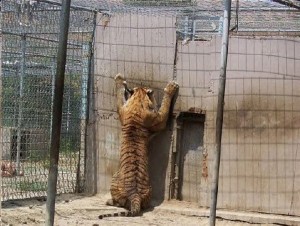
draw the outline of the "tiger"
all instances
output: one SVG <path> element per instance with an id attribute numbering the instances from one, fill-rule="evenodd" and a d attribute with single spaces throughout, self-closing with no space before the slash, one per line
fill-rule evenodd
<path id="1" fill-rule="evenodd" d="M 100 215 L 99 220 L 105 217 L 118 216 L 136 216 L 140 215 L 142 210 L 149 209 L 152 190 L 150 184 L 148 168 L 148 146 L 150 138 L 153 134 L 164 129 L 167 123 L 172 100 L 179 89 L 179 85 L 174 81 L 169 82 L 164 89 L 164 94 L 161 106 L 158 109 L 153 90 L 147 87 L 137 87 L 133 89 L 129 89 L 126 81 L 120 73 L 115 76 L 115 83 L 117 95 L 117 111 L 121 125 L 120 165 L 118 171 L 113 175 L 111 185 L 110 191 L 112 199 L 109 199 L 106 203 L 107 205 L 121 207 L 126 209 L 125 211 L 118 213 Z"/>

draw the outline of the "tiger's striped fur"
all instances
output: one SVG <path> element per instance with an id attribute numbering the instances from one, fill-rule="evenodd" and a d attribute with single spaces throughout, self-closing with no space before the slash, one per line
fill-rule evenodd
<path id="1" fill-rule="evenodd" d="M 178 84 L 170 81 L 164 90 L 164 95 L 161 106 L 158 110 L 153 93 L 153 91 L 145 87 L 135 88 L 132 90 L 128 89 L 126 82 L 119 73 L 115 78 L 117 94 L 117 108 L 122 128 L 122 132 L 120 156 L 120 165 L 119 169 L 113 176 L 110 189 L 112 198 L 107 204 L 123 207 L 129 210 L 128 216 L 134 216 L 139 215 L 142 209 L 148 208 L 150 204 L 151 192 L 151 188 L 149 179 L 148 164 L 148 145 L 151 134 L 165 128 L 168 118 L 171 101 L 178 88 Z"/>

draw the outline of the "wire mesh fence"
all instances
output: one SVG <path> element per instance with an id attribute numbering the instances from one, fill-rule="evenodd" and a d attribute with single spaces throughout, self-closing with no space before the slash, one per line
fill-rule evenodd
<path id="1" fill-rule="evenodd" d="M 2 200 L 26 198 L 46 195 L 49 163 L 49 151 L 51 128 L 52 110 L 58 41 L 60 6 L 49 3 L 43 3 L 32 1 L 2 1 L 2 101 L 1 105 L 3 134 L 1 139 L 2 147 L 2 164 L 1 168 L 2 178 Z M 59 166 L 58 193 L 74 192 L 81 189 L 84 171 L 85 135 L 85 126 L 87 102 L 87 84 L 91 55 L 91 45 L 94 21 L 94 13 L 80 10 L 72 10 L 71 13 L 65 81 L 61 143 Z"/>
<path id="2" fill-rule="evenodd" d="M 209 25 L 216 23 L 210 27 L 213 31 L 219 25 L 219 20 L 215 21 L 217 16 L 222 21 L 224 6 L 224 2 L 221 0 L 214 0 L 210 1 L 206 0 L 163 0 L 155 1 L 133 0 L 96 0 L 88 1 L 73 0 L 73 4 L 77 6 L 88 7 L 110 14 L 121 13 L 134 13 L 157 16 L 161 15 L 168 16 L 180 16 L 184 15 L 189 17 L 190 21 L 200 16 L 199 20 Z M 232 2 L 231 23 L 231 29 L 235 31 L 275 32 L 294 31 L 299 31 L 299 11 L 300 5 L 298 1 L 289 1 L 281 0 L 275 1 L 255 0 L 251 1 L 247 0 L 238 0 Z M 200 29 L 201 25 L 197 28 Z"/>
<path id="3" fill-rule="evenodd" d="M 175 107 L 176 116 L 186 116 L 173 127 L 168 127 L 168 131 L 157 136 L 151 145 L 149 161 L 150 173 L 154 199 L 178 198 L 187 201 L 197 202 L 201 206 L 210 207 L 212 164 L 215 147 L 215 127 L 220 61 L 223 1 L 202 1 L 193 6 L 181 2 L 178 7 L 164 3 L 157 5 L 142 5 L 142 1 L 130 3 L 109 1 L 110 6 L 97 20 L 95 45 L 94 100 L 95 145 L 97 162 L 96 173 L 98 192 L 108 192 L 112 175 L 118 168 L 119 125 L 116 110 L 113 76 L 119 73 L 125 74 L 129 86 L 148 86 L 155 89 L 158 104 L 162 96 L 162 91 L 167 82 L 174 79 L 179 83 L 180 88 Z M 227 87 L 226 88 L 223 138 L 218 207 L 222 208 L 282 214 L 299 215 L 299 205 L 296 200 L 299 189 L 299 144 L 299 108 L 295 106 L 299 98 L 299 34 L 300 28 L 299 9 L 269 1 L 235 1 L 233 4 L 230 37 Z"/>
<path id="4" fill-rule="evenodd" d="M 174 113 L 182 117 L 178 127 L 172 126 L 152 143 L 149 164 L 154 198 L 178 198 L 196 202 L 201 206 L 209 207 L 210 187 L 214 146 L 215 124 L 221 42 L 220 38 L 223 24 L 223 0 L 179 1 L 93 0 L 87 1 L 73 0 L 69 38 L 67 72 L 64 103 L 62 145 L 59 175 L 59 192 L 74 191 L 82 165 L 89 164 L 89 182 L 100 192 L 108 191 L 112 174 L 117 170 L 118 164 L 119 125 L 116 110 L 113 76 L 120 72 L 124 74 L 131 86 L 146 85 L 156 90 L 158 102 L 162 99 L 162 90 L 168 80 L 176 80 L 181 86 Z M 300 188 L 299 179 L 299 106 L 299 56 L 300 14 L 298 1 L 287 1 L 239 0 L 232 3 L 227 87 L 226 88 L 220 183 L 219 207 L 233 209 L 295 215 L 300 215 L 297 194 Z M 44 194 L 47 172 L 47 153 L 50 137 L 51 107 L 57 40 L 59 10 L 61 1 L 42 0 L 38 3 L 34 1 L 3 1 L 2 79 L 3 87 L 2 97 L 4 132 L 3 140 L 4 158 L 15 164 L 20 163 L 19 175 L 4 178 L 2 188 L 4 199 Z M 88 65 L 91 64 L 89 56 L 90 48 L 95 51 L 93 70 L 92 111 L 90 125 L 91 141 L 88 145 L 89 162 L 84 164 L 84 122 L 86 105 Z M 91 47 L 92 30 L 95 29 L 95 45 Z M 158 144 L 165 152 L 155 152 Z M 94 11 L 98 12 L 94 21 Z M 201 135 L 197 141 L 197 132 Z"/>

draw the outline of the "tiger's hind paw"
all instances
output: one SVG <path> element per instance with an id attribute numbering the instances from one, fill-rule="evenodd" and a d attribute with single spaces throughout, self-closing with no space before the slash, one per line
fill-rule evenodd
<path id="1" fill-rule="evenodd" d="M 121 207 L 120 206 L 120 205 L 117 201 L 116 203 L 113 199 L 109 199 L 106 201 L 106 205 L 111 206 Z"/>
<path id="2" fill-rule="evenodd" d="M 106 201 L 106 205 L 113 206 L 114 206 L 114 203 L 112 199 L 110 199 Z"/>

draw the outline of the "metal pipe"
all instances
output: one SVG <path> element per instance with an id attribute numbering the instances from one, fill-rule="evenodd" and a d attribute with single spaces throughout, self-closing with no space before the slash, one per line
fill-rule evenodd
<path id="1" fill-rule="evenodd" d="M 56 193 L 57 189 L 58 164 L 60 141 L 62 114 L 63 91 L 64 89 L 64 79 L 66 59 L 68 34 L 69 24 L 70 8 L 71 0 L 62 0 L 62 7 L 60 17 L 60 31 L 58 48 L 57 57 L 57 63 L 55 83 L 55 88 L 53 105 L 52 112 L 53 117 L 52 122 L 51 140 L 50 151 L 50 164 L 48 180 L 47 198 L 46 207 L 46 226 L 53 226 L 54 222 L 55 204 Z"/>
<path id="2" fill-rule="evenodd" d="M 83 192 L 84 188 L 84 183 L 85 167 L 84 160 L 85 162 L 86 139 L 87 117 L 88 95 L 88 83 L 90 72 L 90 63 L 91 53 L 92 43 L 90 42 L 91 43 L 83 44 L 82 49 L 82 65 L 83 67 L 81 81 L 81 114 L 80 119 L 81 117 L 80 130 L 80 146 L 78 163 L 77 168 L 77 174 L 76 189 L 75 189 L 77 193 Z"/>
<path id="3" fill-rule="evenodd" d="M 58 40 L 52 39 L 39 37 L 28 35 L 31 34 L 35 34 L 33 35 L 42 34 L 58 34 L 56 33 L 28 33 L 27 31 L 26 36 L 27 38 L 39 40 L 50 42 L 54 42 L 57 43 L 60 41 Z M 1 28 L 0 30 L 1 34 L 10 35 L 19 36 L 23 36 L 23 34 L 15 33 L 16 32 L 3 31 Z M 81 48 L 82 46 L 82 45 L 79 41 L 78 44 L 74 41 L 70 42 L 69 40 L 68 45 L 78 46 L 76 47 Z M 76 33 L 81 34 L 84 32 L 78 31 L 76 32 L 68 32 L 71 33 Z M 87 31 L 83 33 L 90 33 L 93 31 Z"/>
<path id="4" fill-rule="evenodd" d="M 26 63 L 25 59 L 26 47 L 26 37 L 27 36 L 23 35 L 21 37 L 21 46 L 22 50 L 21 55 L 20 74 L 19 87 L 19 106 L 17 128 L 17 144 L 16 163 L 16 167 L 17 175 L 21 174 L 20 173 L 20 161 L 21 147 L 21 143 L 22 139 L 21 138 L 22 134 L 21 130 L 22 126 L 23 108 L 24 95 L 24 91 L 23 89 Z"/>
<path id="5" fill-rule="evenodd" d="M 83 191 L 87 190 L 86 189 L 86 185 L 87 165 L 87 148 L 88 132 L 88 128 L 90 108 L 90 98 L 91 86 L 92 68 L 92 61 L 93 49 L 92 51 L 93 46 L 93 42 L 90 42 L 89 45 L 89 49 L 88 68 L 87 89 L 87 93 L 86 100 L 87 98 L 86 113 L 85 123 L 84 132 L 84 151 L 83 155 L 84 158 L 82 159 L 83 163 L 83 179 L 82 177 L 84 184 Z"/>
<path id="6" fill-rule="evenodd" d="M 85 146 L 86 144 L 85 151 L 85 159 L 84 163 L 85 175 L 85 192 L 88 192 L 92 194 L 95 194 L 97 190 L 97 159 L 96 150 L 94 147 L 94 142 L 96 139 L 95 135 L 98 134 L 94 131 L 96 130 L 96 126 L 91 123 L 94 119 L 94 112 L 93 110 L 95 105 L 94 90 L 94 76 L 92 76 L 94 73 L 94 50 L 95 36 L 97 24 L 97 17 L 98 13 L 95 12 L 93 20 L 93 28 L 91 48 L 91 54 L 89 62 L 88 90 L 87 91 L 88 96 L 87 109 L 86 130 L 85 135 L 86 139 Z M 91 131 L 91 133 L 88 132 Z M 89 157 L 88 155 L 89 152 Z"/>
<path id="7" fill-rule="evenodd" d="M 299 5 L 293 3 L 292 1 L 280 0 L 272 0 L 272 1 L 280 4 L 286 6 L 284 7 L 289 7 L 294 8 L 298 10 L 300 10 L 300 6 L 297 6 Z"/>
<path id="8" fill-rule="evenodd" d="M 52 57 L 51 75 L 51 109 L 53 109 L 54 98 L 55 88 L 55 78 L 56 74 L 55 65 L 56 61 L 55 63 L 55 57 Z M 53 111 L 51 111 L 50 120 L 50 141 L 52 140 L 52 136 L 53 120 Z"/>
<path id="9" fill-rule="evenodd" d="M 80 10 L 85 11 L 92 12 L 109 11 L 105 9 L 100 9 L 84 7 L 82 6 L 70 5 L 71 8 L 76 10 Z M 40 2 L 47 3 L 53 5 L 61 6 L 64 3 L 56 2 L 58 1 L 48 0 L 40 0 Z"/>
<path id="10" fill-rule="evenodd" d="M 4 141 L 3 136 L 3 108 L 0 112 L 0 142 L 3 144 Z M 0 89 L 2 92 L 0 92 L 0 103 L 2 103 L 3 97 L 2 97 L 3 95 L 3 91 L 2 80 L 4 72 L 3 70 L 2 72 L 2 64 L 0 64 L 0 70 L 2 73 L 0 77 Z M 5 145 L 0 145 L 0 153 L 3 153 L 3 146 Z M 2 55 L 2 51 L 0 51 L 0 59 L 4 59 L 1 57 L 3 57 Z M 2 41 L 2 37 L 0 37 L 0 41 L 1 45 L 3 43 Z M 1 46 L 2 48 L 2 45 Z"/>
<path id="11" fill-rule="evenodd" d="M 235 11 L 236 15 L 236 29 L 238 32 L 239 28 L 239 0 L 237 0 L 236 3 L 236 13 Z"/>
<path id="12" fill-rule="evenodd" d="M 224 3 L 225 8 L 224 11 L 223 34 L 222 37 L 221 62 L 220 73 L 219 79 L 218 102 L 217 108 L 216 129 L 216 145 L 214 161 L 213 166 L 213 173 L 211 193 L 210 219 L 210 226 L 215 226 L 216 216 L 216 211 L 218 191 L 219 173 L 220 162 L 221 152 L 222 127 L 223 122 L 224 100 L 225 93 L 226 77 L 227 60 L 228 52 L 229 36 L 230 18 L 231 4 L 231 0 L 225 0 Z"/>
<path id="13" fill-rule="evenodd" d="M 176 81 L 177 79 L 177 69 L 178 53 L 178 42 L 179 42 L 177 34 L 176 35 L 176 40 L 174 54 L 173 69 L 173 73 L 172 80 Z"/>
<path id="14" fill-rule="evenodd" d="M 239 28 L 238 32 L 248 32 L 248 34 L 250 33 L 259 34 L 256 32 L 272 33 L 285 33 L 289 35 L 290 37 L 290 33 L 293 32 L 297 32 L 298 37 L 299 35 L 300 30 L 284 29 L 260 29 L 256 28 L 250 29 L 243 28 Z"/>
<path id="15" fill-rule="evenodd" d="M 182 200 L 182 192 L 183 168 L 182 143 L 182 129 L 183 123 L 180 119 L 180 123 L 178 120 L 177 122 L 177 134 L 176 147 L 177 151 L 175 159 L 176 163 L 175 164 L 175 171 L 174 184 L 176 196 L 177 201 L 178 200 Z"/>

